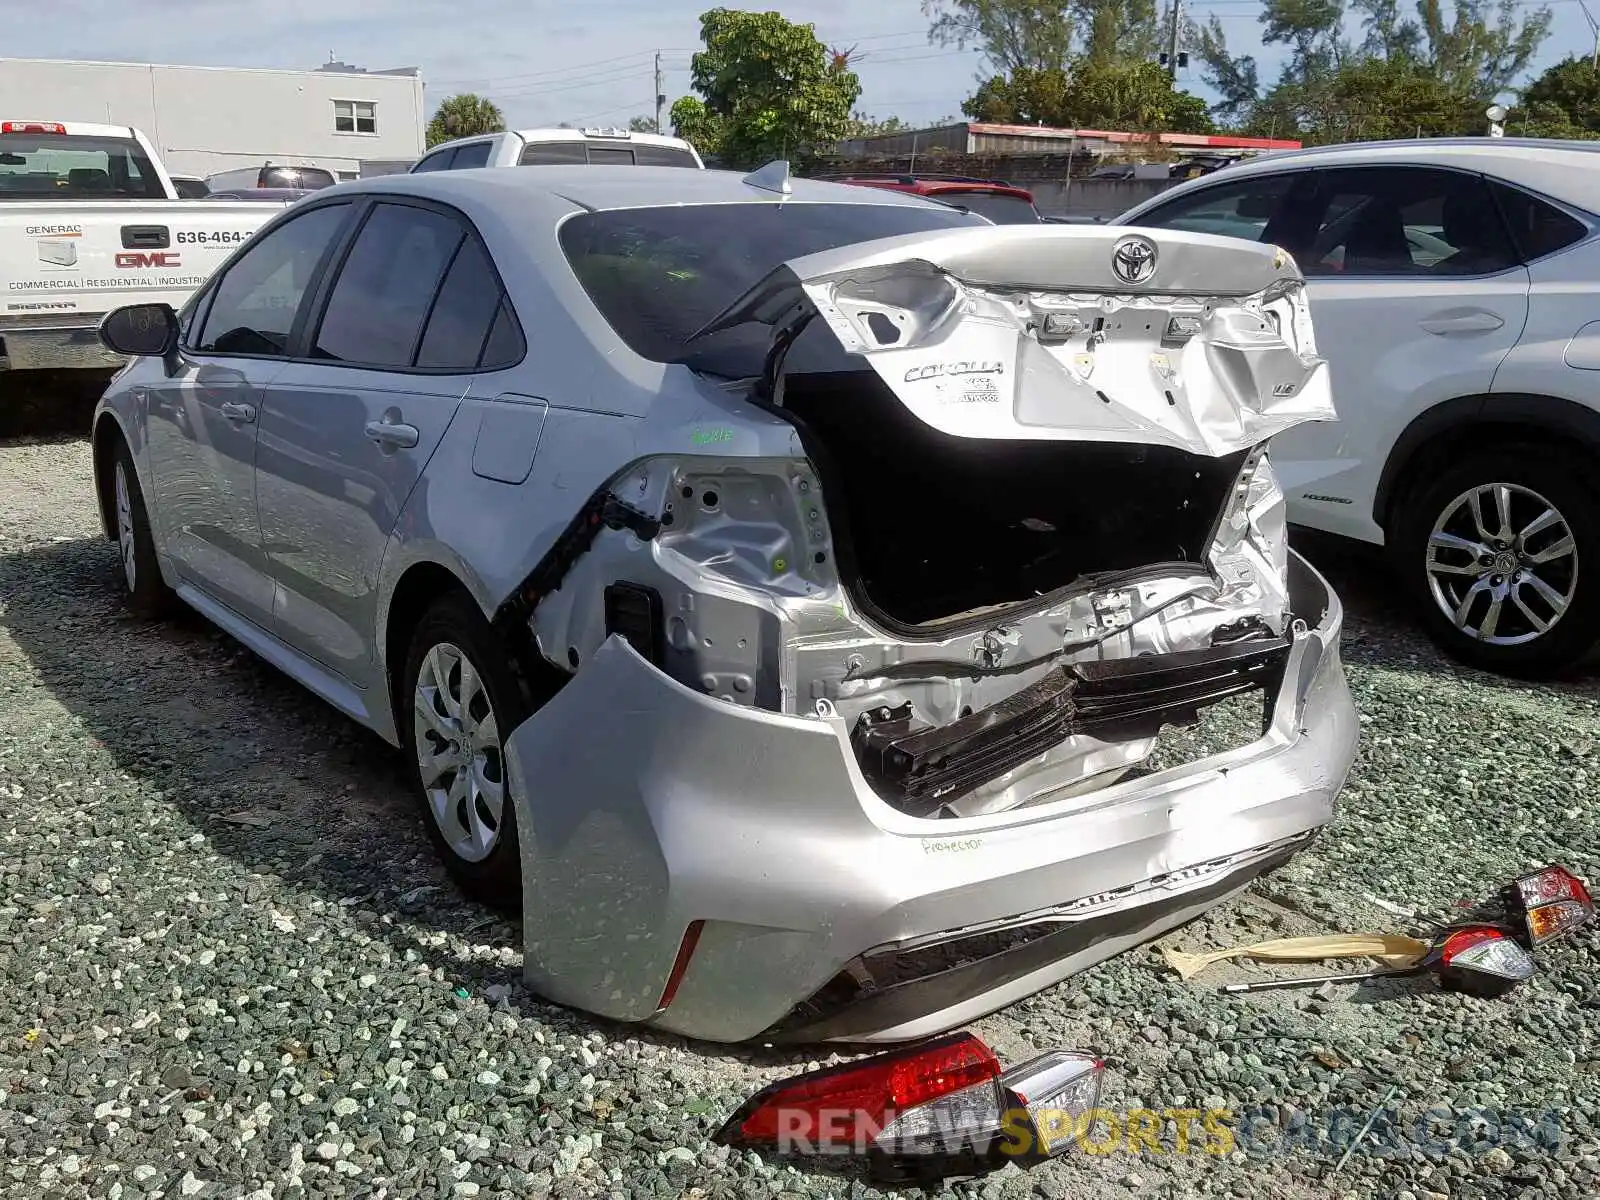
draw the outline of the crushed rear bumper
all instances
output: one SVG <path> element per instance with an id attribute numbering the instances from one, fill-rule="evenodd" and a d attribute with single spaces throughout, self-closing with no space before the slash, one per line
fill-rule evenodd
<path id="1" fill-rule="evenodd" d="M 614 636 L 550 702 L 511 734 L 507 745 L 523 865 L 527 978 L 533 988 L 555 1002 L 708 1040 L 896 1041 L 953 1029 L 1184 923 L 1286 859 L 1328 822 L 1355 753 L 1358 724 L 1337 651 L 1342 611 L 1326 581 L 1298 557 L 1291 557 L 1295 611 L 1304 618 L 1273 663 L 1268 728 L 1250 744 L 1182 766 L 1063 799 L 978 818 L 923 819 L 895 809 L 868 780 L 843 720 L 794 717 L 728 704 L 675 683 Z M 676 972 L 670 1005 L 661 1003 Z"/>

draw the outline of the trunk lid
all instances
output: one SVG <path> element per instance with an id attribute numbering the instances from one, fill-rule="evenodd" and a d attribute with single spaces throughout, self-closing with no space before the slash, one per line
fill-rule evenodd
<path id="1" fill-rule="evenodd" d="M 1278 248 L 1208 235 L 1043 225 L 975 227 L 881 239 L 790 260 L 773 271 L 695 334 L 695 340 L 753 323 L 772 327 L 766 386 L 775 399 L 784 353 L 803 327 L 819 316 L 845 351 L 862 357 L 915 417 L 945 434 L 973 438 L 1114 442 L 1164 446 L 1215 457 L 1243 450 L 1302 422 L 1335 419 L 1326 364 L 1316 352 L 1302 276 L 1290 255 Z"/>

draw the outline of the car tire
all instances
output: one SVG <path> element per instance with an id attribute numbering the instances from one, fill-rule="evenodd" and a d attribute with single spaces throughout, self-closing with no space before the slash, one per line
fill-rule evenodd
<path id="1" fill-rule="evenodd" d="M 1578 665 L 1600 640 L 1600 498 L 1580 461 L 1548 446 L 1512 445 L 1467 456 L 1418 481 L 1407 494 L 1392 526 L 1391 560 L 1432 641 L 1458 661 L 1500 674 L 1532 680 L 1560 675 Z"/>
<path id="2" fill-rule="evenodd" d="M 135 466 L 126 444 L 119 440 L 112 461 L 112 477 L 110 481 L 112 521 L 128 606 L 135 615 L 146 620 L 160 619 L 173 610 L 175 596 L 162 577 L 150 525 L 149 516 Z"/>
<path id="3" fill-rule="evenodd" d="M 515 809 L 510 795 L 503 740 L 533 709 L 510 666 L 508 653 L 470 597 L 459 594 L 445 597 L 428 609 L 413 631 L 396 718 L 425 825 L 448 871 L 465 893 L 486 904 L 515 914 L 521 906 L 521 875 Z"/>

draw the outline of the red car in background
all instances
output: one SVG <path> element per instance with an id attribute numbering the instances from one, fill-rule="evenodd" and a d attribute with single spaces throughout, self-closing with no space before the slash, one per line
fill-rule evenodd
<path id="1" fill-rule="evenodd" d="M 1032 193 L 1001 181 L 949 175 L 829 174 L 817 177 L 828 181 L 903 191 L 966 209 L 997 224 L 1042 223 L 1043 219 L 1035 207 Z"/>

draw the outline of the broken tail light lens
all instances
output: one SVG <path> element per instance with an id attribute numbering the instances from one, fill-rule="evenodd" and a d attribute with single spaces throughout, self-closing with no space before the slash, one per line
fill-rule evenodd
<path id="1" fill-rule="evenodd" d="M 1595 907 L 1585 882 L 1562 866 L 1550 866 L 1520 878 L 1513 885 L 1513 905 L 1522 913 L 1531 945 L 1537 947 L 1564 936 L 1593 919 Z"/>
<path id="2" fill-rule="evenodd" d="M 865 1153 L 873 1148 L 926 1146 L 935 1130 L 952 1126 L 968 1130 L 976 1120 L 990 1131 L 999 1131 L 1001 1067 L 993 1051 L 973 1035 L 960 1033 L 917 1046 L 798 1076 L 771 1086 L 750 1099 L 725 1124 L 715 1140 L 728 1145 L 790 1153 Z"/>
<path id="3" fill-rule="evenodd" d="M 1480 925 L 1460 928 L 1448 933 L 1440 948 L 1439 977 L 1442 985 L 1449 989 L 1488 998 L 1501 996 L 1533 975 L 1535 968 L 1532 958 L 1506 931 L 1498 927 Z"/>
<path id="4" fill-rule="evenodd" d="M 866 1157 L 877 1179 L 902 1181 L 991 1170 L 1009 1160 L 1048 1158 L 1070 1147 L 1099 1100 L 1103 1063 L 1091 1054 L 1055 1049 L 1003 1072 L 993 1051 L 971 1034 L 962 1033 L 779 1082 L 747 1101 L 725 1124 L 714 1139 L 722 1144 L 793 1155 L 850 1154 Z"/>

